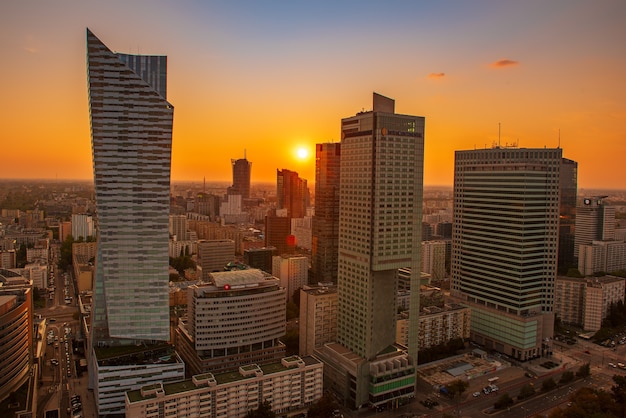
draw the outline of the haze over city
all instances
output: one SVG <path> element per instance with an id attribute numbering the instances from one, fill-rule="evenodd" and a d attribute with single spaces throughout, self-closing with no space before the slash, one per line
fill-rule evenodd
<path id="1" fill-rule="evenodd" d="M 173 181 L 229 181 L 231 174 L 230 159 L 245 156 L 252 162 L 252 182 L 275 182 L 276 169 L 289 168 L 314 183 L 314 143 L 340 141 L 339 119 L 369 108 L 372 90 L 396 99 L 399 113 L 426 116 L 425 185 L 452 185 L 454 151 L 514 144 L 520 147 L 563 147 L 565 156 L 579 162 L 579 187 L 616 188 L 623 186 L 626 118 L 623 41 L 626 37 L 624 1 L 474 2 L 447 1 L 434 4 L 415 2 L 182 2 L 3 2 L 0 6 L 0 47 L 6 59 L 0 71 L 4 84 L 2 144 L 5 158 L 0 170 L 0 178 L 92 179 L 85 53 L 85 27 L 89 27 L 115 51 L 168 55 L 168 100 L 174 107 L 172 174 Z"/>

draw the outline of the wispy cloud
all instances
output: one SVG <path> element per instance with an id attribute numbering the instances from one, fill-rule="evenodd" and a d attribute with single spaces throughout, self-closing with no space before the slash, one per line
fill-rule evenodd
<path id="1" fill-rule="evenodd" d="M 39 49 L 34 47 L 26 47 L 23 49 L 27 52 L 32 53 L 38 53 L 39 51 Z"/>
<path id="2" fill-rule="evenodd" d="M 437 80 L 441 79 L 445 77 L 445 73 L 441 72 L 439 73 L 430 73 L 428 76 L 428 78 L 433 80 Z"/>
<path id="3" fill-rule="evenodd" d="M 494 62 L 490 64 L 491 69 L 492 68 L 503 68 L 517 66 L 519 65 L 519 62 L 514 60 L 506 59 L 501 59 L 499 60 Z"/>

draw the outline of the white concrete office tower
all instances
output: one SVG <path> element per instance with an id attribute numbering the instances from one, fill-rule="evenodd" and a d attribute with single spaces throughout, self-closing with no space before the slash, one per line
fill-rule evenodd
<path id="1" fill-rule="evenodd" d="M 337 342 L 364 360 L 357 367 L 356 376 L 350 376 L 354 388 L 348 401 L 358 407 L 369 401 L 377 405 L 381 391 L 370 378 L 373 372 L 368 365 L 392 347 L 395 342 L 397 277 L 395 272 L 400 268 L 411 267 L 415 282 L 410 314 L 417 316 L 413 323 L 418 325 L 419 301 L 420 254 L 423 184 L 424 117 L 395 114 L 395 100 L 373 93 L 373 109 L 342 120 L 339 228 Z M 417 325 L 409 345 L 409 356 L 417 360 Z M 414 390 L 400 387 L 397 381 L 393 383 L 397 394 L 407 389 L 412 394 Z"/>
<path id="2" fill-rule="evenodd" d="M 166 56 L 135 56 L 113 53 L 92 32 L 87 30 L 87 56 L 93 163 L 98 227 L 98 247 L 94 296 L 94 310 L 92 318 L 93 335 L 96 340 L 111 338 L 134 340 L 169 340 L 168 275 L 168 230 L 173 108 L 166 100 Z"/>
<path id="3" fill-rule="evenodd" d="M 295 293 L 300 291 L 308 282 L 309 259 L 305 256 L 300 256 L 282 255 L 272 257 L 272 274 L 280 280 L 280 285 L 286 289 L 287 302 L 293 302 Z"/>
<path id="4" fill-rule="evenodd" d="M 494 147 L 490 149 L 459 151 L 455 152 L 454 209 L 451 272 L 452 279 L 451 294 L 472 307 L 471 338 L 489 349 L 504 353 L 518 360 L 527 360 L 549 352 L 551 348 L 542 343 L 553 335 L 554 308 L 554 292 L 557 264 L 558 247 L 560 171 L 563 149 L 534 149 Z"/>
<path id="5" fill-rule="evenodd" d="M 581 245 L 590 245 L 595 241 L 611 241 L 615 240 L 615 207 L 606 205 L 603 201 L 606 196 L 596 196 L 592 197 L 584 198 L 581 205 L 576 208 L 575 234 L 574 253 L 574 257 L 578 259 Z"/>
<path id="6" fill-rule="evenodd" d="M 87 63 L 97 223 L 98 228 L 94 298 L 91 319 L 90 381 L 99 415 L 118 414 L 124 412 L 124 392 L 146 384 L 184 378 L 184 365 L 166 342 L 170 339 L 168 295 L 168 234 L 171 150 L 173 109 L 166 99 L 166 56 L 135 56 L 113 53 L 91 31 L 87 30 Z M 127 350 L 110 359 L 112 346 L 126 346 Z M 146 347 L 140 356 L 128 352 L 138 347 Z"/>

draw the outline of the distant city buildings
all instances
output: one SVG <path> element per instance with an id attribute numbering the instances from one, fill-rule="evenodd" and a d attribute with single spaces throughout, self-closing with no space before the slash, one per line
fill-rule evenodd
<path id="1" fill-rule="evenodd" d="M 90 386 L 93 390 L 98 415 L 120 414 L 124 412 L 124 392 L 147 384 L 182 379 L 184 375 L 184 365 L 165 343 L 169 340 L 168 252 L 170 195 L 170 171 L 173 107 L 166 99 L 166 56 L 132 55 L 113 53 L 91 31 L 87 29 L 87 63 L 94 177 L 98 228 L 95 282 L 90 334 Z M 111 360 L 109 350 L 125 348 L 127 352 L 116 351 L 115 360 Z M 139 357 L 137 347 L 144 353 Z"/>
<path id="2" fill-rule="evenodd" d="M 561 148 L 551 149 L 502 148 L 497 146 L 493 148 L 455 152 L 454 217 L 452 248 L 452 274 L 451 295 L 471 307 L 471 338 L 488 349 L 504 353 L 518 360 L 524 361 L 552 352 L 544 342 L 552 338 L 554 326 L 554 294 L 558 249 L 560 203 L 562 152 Z"/>
<path id="3" fill-rule="evenodd" d="M 244 200 L 250 198 L 250 192 L 251 170 L 252 163 L 247 160 L 244 153 L 244 158 L 242 159 L 231 160 L 232 164 L 232 172 L 233 182 L 232 186 L 228 188 L 227 193 L 229 195 L 240 195 Z"/>

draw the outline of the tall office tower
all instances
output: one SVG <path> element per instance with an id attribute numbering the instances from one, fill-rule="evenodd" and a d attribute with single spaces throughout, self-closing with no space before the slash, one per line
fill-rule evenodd
<path id="1" fill-rule="evenodd" d="M 316 144 L 315 208 L 315 212 L 312 221 L 312 279 L 316 282 L 331 282 L 337 284 L 338 255 L 339 215 L 339 191 L 341 143 Z"/>
<path id="2" fill-rule="evenodd" d="M 299 177 L 297 172 L 284 169 L 282 170 L 277 170 L 277 209 L 287 209 L 287 216 L 293 218 L 301 218 L 305 216 L 309 197 L 307 184 L 307 180 Z"/>
<path id="3" fill-rule="evenodd" d="M 252 163 L 248 161 L 244 155 L 244 159 L 231 159 L 232 164 L 233 182 L 232 186 L 227 189 L 227 194 L 232 195 L 241 195 L 243 199 L 248 199 L 250 196 L 250 190 L 251 168 Z"/>
<path id="4" fill-rule="evenodd" d="M 422 266 L 421 271 L 430 274 L 433 280 L 437 281 L 443 279 L 446 275 L 446 241 L 423 241 L 421 246 L 422 250 Z"/>
<path id="5" fill-rule="evenodd" d="M 495 148 L 455 152 L 454 219 L 451 275 L 452 279 L 451 293 L 472 308 L 471 338 L 491 350 L 504 353 L 518 360 L 529 360 L 551 350 L 542 343 L 553 335 L 554 315 L 553 310 L 558 244 L 560 175 L 562 148 L 525 149 L 496 147 Z"/>
<path id="6" fill-rule="evenodd" d="M 343 359 L 331 366 L 345 371 L 336 383 L 339 394 L 350 405 L 358 407 L 367 403 L 377 405 L 413 395 L 417 354 L 417 329 L 419 309 L 420 254 L 423 184 L 424 117 L 395 114 L 395 100 L 373 93 L 373 109 L 342 120 L 339 229 L 337 342 L 339 347 L 325 358 Z M 415 315 L 407 354 L 395 348 L 397 269 L 411 267 L 412 283 L 411 316 Z M 394 378 L 394 393 L 388 393 L 381 383 Z M 351 356 L 341 356 L 340 350 L 352 352 Z"/>
<path id="7" fill-rule="evenodd" d="M 187 221 L 187 215 L 169 215 L 169 233 L 173 238 L 174 236 L 176 241 L 185 241 L 187 236 L 187 228 L 188 230 Z"/>
<path id="8" fill-rule="evenodd" d="M 610 241 L 615 239 L 615 207 L 607 206 L 602 200 L 608 196 L 597 196 L 583 199 L 583 204 L 577 207 L 576 213 L 575 230 L 575 238 L 574 255 L 577 259 L 579 255 L 580 245 L 590 245 L 594 241 Z"/>
<path id="9" fill-rule="evenodd" d="M 577 170 L 578 166 L 577 162 L 569 159 L 563 158 L 561 163 L 560 182 L 561 193 L 559 232 L 559 241 L 558 268 L 561 273 L 566 273 L 569 268 L 575 266 L 574 250 L 575 238 L 575 228 L 577 196 Z"/>
<path id="10" fill-rule="evenodd" d="M 219 240 L 199 240 L 197 246 L 197 264 L 202 272 L 202 280 L 207 280 L 210 273 L 215 272 L 223 272 L 226 265 L 235 260 L 235 241 L 228 239 L 223 239 Z"/>
<path id="11" fill-rule="evenodd" d="M 91 31 L 87 29 L 87 60 L 92 149 L 98 231 L 95 281 L 90 340 L 93 351 L 91 357 L 90 380 L 100 415 L 120 413 L 124 406 L 124 391 L 147 382 L 184 377 L 184 366 L 181 361 L 164 364 L 150 364 L 147 360 L 138 366 L 132 357 L 119 357 L 113 366 L 101 350 L 112 346 L 165 343 L 170 339 L 168 295 L 168 254 L 169 240 L 168 227 L 170 203 L 170 168 L 173 108 L 166 98 L 166 56 L 135 56 L 113 53 Z M 133 376 L 127 375 L 120 367 L 132 368 Z M 152 353 L 168 350 L 152 349 Z"/>

